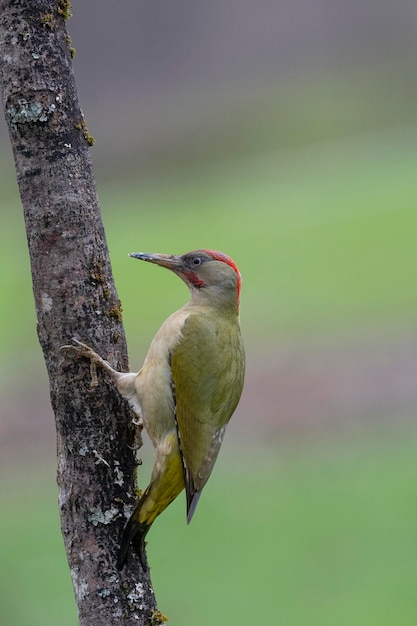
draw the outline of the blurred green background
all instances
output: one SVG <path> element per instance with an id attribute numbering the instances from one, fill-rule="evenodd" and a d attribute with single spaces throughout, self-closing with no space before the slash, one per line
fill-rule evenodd
<path id="1" fill-rule="evenodd" d="M 82 107 L 97 143 L 92 150 L 99 192 L 117 287 L 122 301 L 132 369 L 138 369 L 148 344 L 161 322 L 188 297 L 185 287 L 169 273 L 133 262 L 126 254 L 138 250 L 180 253 L 200 246 L 222 249 L 235 259 L 243 274 L 242 325 L 247 344 L 248 368 L 245 393 L 229 428 L 218 463 L 190 528 L 184 523 L 184 503 L 181 496 L 156 523 L 148 537 L 154 587 L 161 608 L 173 624 L 247 626 L 257 623 L 384 626 L 416 624 L 417 423 L 416 348 L 417 118 L 415 64 L 417 49 L 417 5 L 410 0 L 376 7 L 371 1 L 334 4 L 327 0 L 296 0 L 292 3 L 240 0 L 214 1 L 205 6 L 187 0 L 164 3 L 107 3 L 105 12 L 97 1 L 75 3 L 69 27 L 77 53 L 74 64 Z M 5 125 L 1 119 L 0 182 L 0 285 L 1 403 L 0 480 L 1 514 L 0 622 L 6 626 L 76 625 L 77 617 L 60 532 L 56 502 L 54 429 L 43 362 L 37 338 L 23 220 Z M 149 444 L 143 453 L 145 484 L 153 461 Z"/>

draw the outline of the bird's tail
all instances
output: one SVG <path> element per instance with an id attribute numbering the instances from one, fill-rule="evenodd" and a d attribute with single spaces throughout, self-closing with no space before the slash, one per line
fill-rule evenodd
<path id="1" fill-rule="evenodd" d="M 175 460 L 179 470 L 174 472 L 169 471 L 152 481 L 141 497 L 126 525 L 123 532 L 118 555 L 117 564 L 118 570 L 122 569 L 125 564 L 130 542 L 139 558 L 144 571 L 148 569 L 145 547 L 145 537 L 155 519 L 176 497 L 181 492 L 184 487 L 183 478 L 181 468 L 181 459 Z"/>
<path id="2" fill-rule="evenodd" d="M 125 564 L 130 544 L 132 543 L 133 549 L 139 557 L 143 569 L 147 571 L 148 567 L 145 546 L 145 537 L 150 528 L 151 523 L 148 524 L 140 521 L 140 512 L 148 490 L 147 489 L 136 506 L 132 514 L 124 528 L 120 544 L 116 566 L 118 570 L 121 570 Z"/>
<path id="3" fill-rule="evenodd" d="M 139 557 L 144 570 L 148 569 L 145 548 L 145 537 L 155 519 L 177 496 L 184 488 L 182 461 L 178 449 L 178 444 L 176 432 L 172 431 L 165 437 L 157 448 L 156 454 L 157 458 L 150 483 L 137 504 L 123 531 L 117 562 L 118 570 L 125 564 L 130 542 Z"/>

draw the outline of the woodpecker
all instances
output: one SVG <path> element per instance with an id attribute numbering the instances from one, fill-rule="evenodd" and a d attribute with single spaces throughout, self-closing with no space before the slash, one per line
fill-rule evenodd
<path id="1" fill-rule="evenodd" d="M 117 568 L 122 569 L 126 561 L 130 543 L 138 555 L 143 568 L 147 569 L 144 537 L 154 521 L 185 487 L 186 498 L 187 524 L 191 521 L 201 493 L 211 474 L 222 443 L 226 427 L 240 399 L 244 381 L 245 357 L 239 322 L 239 307 L 241 283 L 240 273 L 234 261 L 221 251 L 199 249 L 179 256 L 163 254 L 132 253 L 128 256 L 170 269 L 186 283 L 190 291 L 190 301 L 167 318 L 153 339 L 142 367 L 138 373 L 125 373 L 116 371 L 90 347 L 76 340 L 72 350 L 104 369 L 110 374 L 120 394 L 127 399 L 142 422 L 155 448 L 155 460 L 150 483 L 139 500 L 123 531 L 117 561 Z"/>

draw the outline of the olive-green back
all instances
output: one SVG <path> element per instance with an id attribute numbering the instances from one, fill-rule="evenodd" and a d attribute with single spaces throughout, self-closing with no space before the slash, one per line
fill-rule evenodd
<path id="1" fill-rule="evenodd" d="M 237 405 L 242 391 L 245 365 L 244 350 L 237 316 L 216 316 L 212 310 L 206 313 L 190 314 L 185 321 L 182 331 L 182 338 L 174 348 L 171 357 L 172 378 L 175 392 L 177 425 L 184 465 L 191 478 L 196 490 L 201 490 L 211 474 L 223 437 L 225 427 Z"/>

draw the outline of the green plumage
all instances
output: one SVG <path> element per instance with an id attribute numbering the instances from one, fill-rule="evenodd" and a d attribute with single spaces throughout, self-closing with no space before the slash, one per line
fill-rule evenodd
<path id="1" fill-rule="evenodd" d="M 204 487 L 211 473 L 223 439 L 225 427 L 236 407 L 242 391 L 244 376 L 244 350 L 239 328 L 235 320 L 230 320 L 209 308 L 205 310 L 198 309 L 185 320 L 181 333 L 182 337 L 174 349 L 171 357 L 172 379 L 175 386 L 176 404 L 176 417 L 181 449 L 185 471 L 188 509 L 190 509 L 193 495 Z M 188 510 L 189 521 L 193 511 Z"/>
<path id="2" fill-rule="evenodd" d="M 117 563 L 118 569 L 123 568 L 131 542 L 139 557 L 143 568 L 147 567 L 144 539 L 153 521 L 178 495 L 185 487 L 187 504 L 187 522 L 191 520 L 202 490 L 209 478 L 220 449 L 226 427 L 239 401 L 244 381 L 245 359 L 239 323 L 240 274 L 234 262 L 223 253 L 211 250 L 197 250 L 181 256 L 135 253 L 130 256 L 166 267 L 178 275 L 190 288 L 191 300 L 168 318 L 155 335 L 140 371 L 124 373 L 115 370 L 89 347 L 76 341 L 78 354 L 105 369 L 113 378 L 118 390 L 130 403 L 145 427 L 155 447 L 155 461 L 150 482 L 136 506 L 123 532 Z"/>

